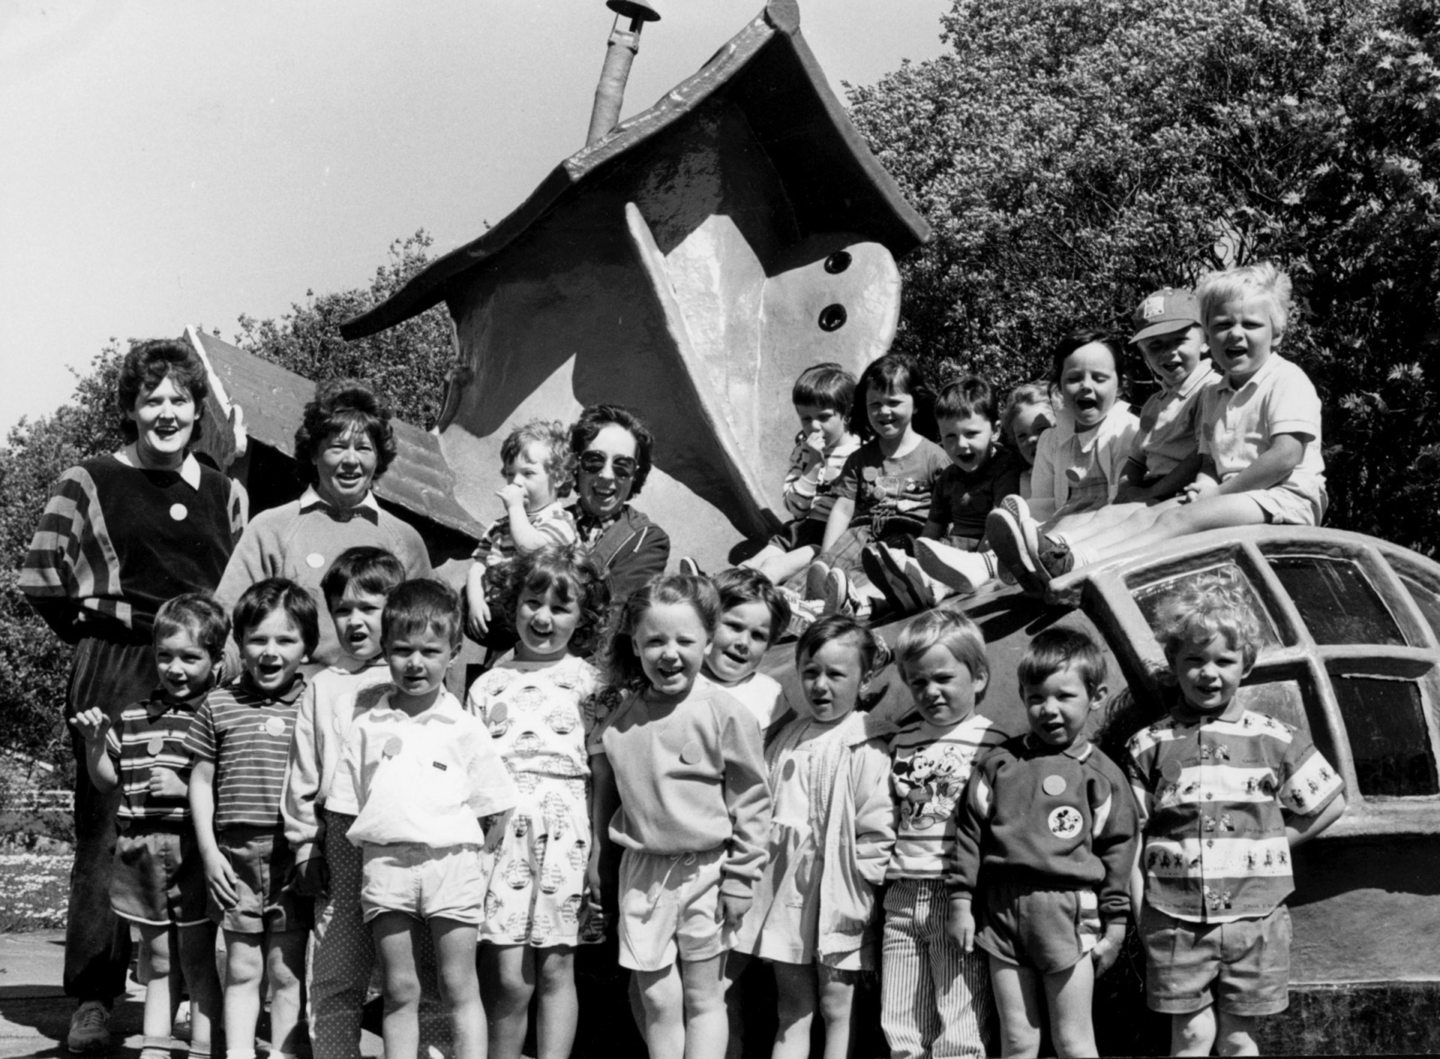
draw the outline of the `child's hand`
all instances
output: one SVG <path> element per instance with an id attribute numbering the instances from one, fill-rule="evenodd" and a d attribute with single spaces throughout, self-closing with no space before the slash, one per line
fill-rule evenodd
<path id="1" fill-rule="evenodd" d="M 151 771 L 148 783 L 148 791 L 151 796 L 165 798 L 183 798 L 187 796 L 188 790 L 188 782 L 184 780 L 172 769 L 164 767 L 155 767 Z"/>
<path id="2" fill-rule="evenodd" d="M 521 486 L 512 482 L 507 484 L 497 491 L 496 495 L 508 509 L 517 506 L 524 507 L 525 499 L 525 489 Z"/>
<path id="3" fill-rule="evenodd" d="M 804 437 L 802 444 L 807 454 L 811 460 L 823 460 L 825 455 L 824 435 L 822 431 L 817 430 Z"/>
<path id="4" fill-rule="evenodd" d="M 328 866 L 323 857 L 317 855 L 297 864 L 294 870 L 292 888 L 295 893 L 301 896 L 320 898 L 326 896 L 329 884 Z"/>
<path id="5" fill-rule="evenodd" d="M 975 927 L 971 901 L 967 898 L 951 898 L 946 928 L 948 936 L 966 953 L 972 952 L 974 947 Z"/>
<path id="6" fill-rule="evenodd" d="M 487 635 L 491 614 L 488 602 L 483 598 L 471 598 L 466 623 L 466 629 L 471 638 L 477 641 L 481 640 Z"/>
<path id="7" fill-rule="evenodd" d="M 238 902 L 237 880 L 233 867 L 218 849 L 204 856 L 204 861 L 207 889 L 210 895 L 224 911 L 234 907 Z"/>
<path id="8" fill-rule="evenodd" d="M 97 707 L 93 707 L 76 713 L 71 719 L 69 723 L 78 730 L 87 743 L 103 739 L 111 724 L 110 720 L 103 710 Z"/>
<path id="9" fill-rule="evenodd" d="M 1124 941 L 1126 926 L 1123 919 L 1119 922 L 1106 924 L 1104 935 L 1091 951 L 1091 955 L 1094 965 L 1094 972 L 1097 977 L 1107 972 L 1117 959 Z"/>
<path id="10" fill-rule="evenodd" d="M 721 921 L 724 928 L 731 931 L 737 930 L 752 903 L 752 897 L 728 894 L 721 892 L 719 899 L 719 908 Z"/>
<path id="11" fill-rule="evenodd" d="M 1191 503 L 1214 494 L 1219 490 L 1219 484 L 1215 479 L 1206 474 L 1202 473 L 1192 482 L 1188 485 L 1180 496 L 1181 503 Z"/>
<path id="12" fill-rule="evenodd" d="M 592 855 L 587 866 L 586 881 L 589 894 L 588 899 L 594 907 L 602 907 L 602 885 L 600 868 L 598 856 Z"/>

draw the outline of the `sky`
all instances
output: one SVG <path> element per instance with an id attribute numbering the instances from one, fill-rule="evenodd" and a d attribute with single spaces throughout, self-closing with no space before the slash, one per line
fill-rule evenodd
<path id="1" fill-rule="evenodd" d="M 190 324 L 235 338 L 238 316 L 278 317 L 307 295 L 368 285 L 392 241 L 424 228 L 437 256 L 471 240 L 517 206 L 553 166 L 582 146 L 612 17 L 602 0 L 500 3 L 495 0 L 245 0 L 6 0 L 0 7 L 0 360 L 0 430 L 51 411 L 71 395 L 74 377 L 110 340 L 179 335 Z M 843 83 L 870 84 L 905 61 L 940 55 L 939 18 L 951 0 L 801 0 L 801 29 L 838 95 Z M 690 74 L 761 10 L 762 0 L 655 0 L 663 20 L 646 27 L 627 90 L 624 117 L 645 109 Z"/>

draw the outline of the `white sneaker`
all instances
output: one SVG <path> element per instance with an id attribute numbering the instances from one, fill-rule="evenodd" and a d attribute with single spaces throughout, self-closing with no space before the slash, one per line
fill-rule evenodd
<path id="1" fill-rule="evenodd" d="M 112 1044 L 109 1026 L 111 1012 L 101 1001 L 83 1001 L 72 1015 L 66 1042 L 67 1051 L 76 1054 L 108 1053 Z"/>
<path id="2" fill-rule="evenodd" d="M 961 594 L 971 594 L 993 577 L 990 567 L 980 552 L 968 551 L 950 546 L 925 538 L 915 538 L 915 558 L 922 571 Z"/>

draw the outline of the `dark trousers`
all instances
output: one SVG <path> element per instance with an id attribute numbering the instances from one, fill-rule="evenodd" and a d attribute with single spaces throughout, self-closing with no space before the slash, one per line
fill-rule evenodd
<path id="1" fill-rule="evenodd" d="M 65 993 L 82 1001 L 98 1000 L 108 1005 L 123 994 L 130 956 L 129 926 L 113 914 L 110 903 L 110 887 L 117 831 L 115 822 L 121 791 L 102 793 L 93 786 L 86 769 L 84 740 L 71 727 L 71 739 L 76 761 L 74 793 L 75 851 L 67 918 L 63 985 Z M 99 706 L 115 721 L 125 706 L 151 696 L 158 682 L 151 645 L 116 644 L 95 637 L 78 643 L 66 704 L 66 719 L 83 710 Z"/>

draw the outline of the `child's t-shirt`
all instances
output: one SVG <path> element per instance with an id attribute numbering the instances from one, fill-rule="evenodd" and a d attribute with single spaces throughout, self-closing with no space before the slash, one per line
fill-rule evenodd
<path id="1" fill-rule="evenodd" d="M 275 828 L 281 821 L 281 803 L 298 702 L 307 685 L 303 675 L 297 674 L 288 689 L 274 698 L 255 688 L 247 674 L 233 684 L 211 690 L 186 735 L 185 747 L 197 761 L 214 762 L 215 832 L 237 827 Z"/>
<path id="2" fill-rule="evenodd" d="M 798 520 L 813 520 L 825 523 L 834 504 L 834 487 L 842 472 L 846 461 L 860 446 L 860 440 L 847 431 L 835 445 L 824 452 L 823 457 L 805 444 L 803 433 L 797 440 L 783 484 L 782 495 L 787 509 Z"/>
<path id="3" fill-rule="evenodd" d="M 772 677 L 757 671 L 740 681 L 732 684 L 723 683 L 703 673 L 699 678 L 723 690 L 742 704 L 755 719 L 763 734 L 784 712 L 786 707 L 782 685 Z"/>
<path id="4" fill-rule="evenodd" d="M 847 459 L 835 489 L 835 498 L 854 500 L 855 504 L 852 525 L 872 517 L 873 508 L 888 496 L 898 499 L 896 507 L 887 517 L 913 520 L 923 525 L 929 518 L 934 483 L 951 463 L 942 448 L 922 436 L 915 448 L 898 458 L 885 458 L 874 438 L 864 443 Z"/>
<path id="5" fill-rule="evenodd" d="M 979 540 L 984 537 L 986 518 L 1005 496 L 1020 492 L 1021 460 L 1005 449 L 993 444 L 985 464 L 970 473 L 953 463 L 945 468 L 935 485 L 929 520 L 941 526 L 943 535 Z"/>
<path id="6" fill-rule="evenodd" d="M 1139 805 L 1144 844 L 1141 859 L 1146 901 L 1161 912 L 1180 920 L 1211 923 L 1263 917 L 1279 906 L 1294 888 L 1283 812 L 1313 816 L 1343 792 L 1344 782 L 1304 733 L 1270 717 L 1243 709 L 1234 701 L 1222 714 L 1189 720 L 1173 715 L 1137 732 L 1128 742 L 1125 770 Z"/>
<path id="7" fill-rule="evenodd" d="M 574 543 L 578 537 L 573 513 L 558 500 L 529 513 L 529 523 L 545 536 L 547 544 L 565 545 Z M 511 534 L 508 513 L 493 522 L 477 545 L 472 557 L 488 568 L 496 566 L 513 559 L 519 552 Z"/>
<path id="8" fill-rule="evenodd" d="M 590 775 L 587 746 L 598 721 L 596 700 L 605 683 L 599 671 L 588 661 L 571 655 L 552 662 L 523 662 L 508 654 L 470 686 L 465 707 L 485 724 L 498 750 L 513 775 L 525 773 L 562 778 L 584 779 Z"/>
<path id="9" fill-rule="evenodd" d="M 940 729 L 921 719 L 898 731 L 891 744 L 891 785 L 900 810 L 896 840 L 886 878 L 941 879 L 950 868 L 956 842 L 956 809 L 975 763 L 990 750 L 1000 745 L 1005 737 L 990 719 L 975 713 L 949 727 Z"/>
<path id="10" fill-rule="evenodd" d="M 119 819 L 135 822 L 175 822 L 190 819 L 188 796 L 169 797 L 152 794 L 149 789 L 151 774 L 157 768 L 170 769 L 183 781 L 188 780 L 192 761 L 186 746 L 186 738 L 202 699 L 175 701 L 157 691 L 152 698 L 126 706 L 116 723 L 106 732 L 106 753 L 114 764 L 120 780 L 121 800 L 117 813 Z"/>
<path id="11" fill-rule="evenodd" d="M 1210 359 L 1200 359 L 1191 374 L 1176 388 L 1162 388 L 1145 402 L 1141 410 L 1138 429 L 1128 459 L 1143 464 L 1145 479 L 1158 479 L 1168 474 L 1180 464 L 1197 453 L 1199 444 L 1203 392 L 1221 383 L 1221 376 L 1213 369 Z"/>

